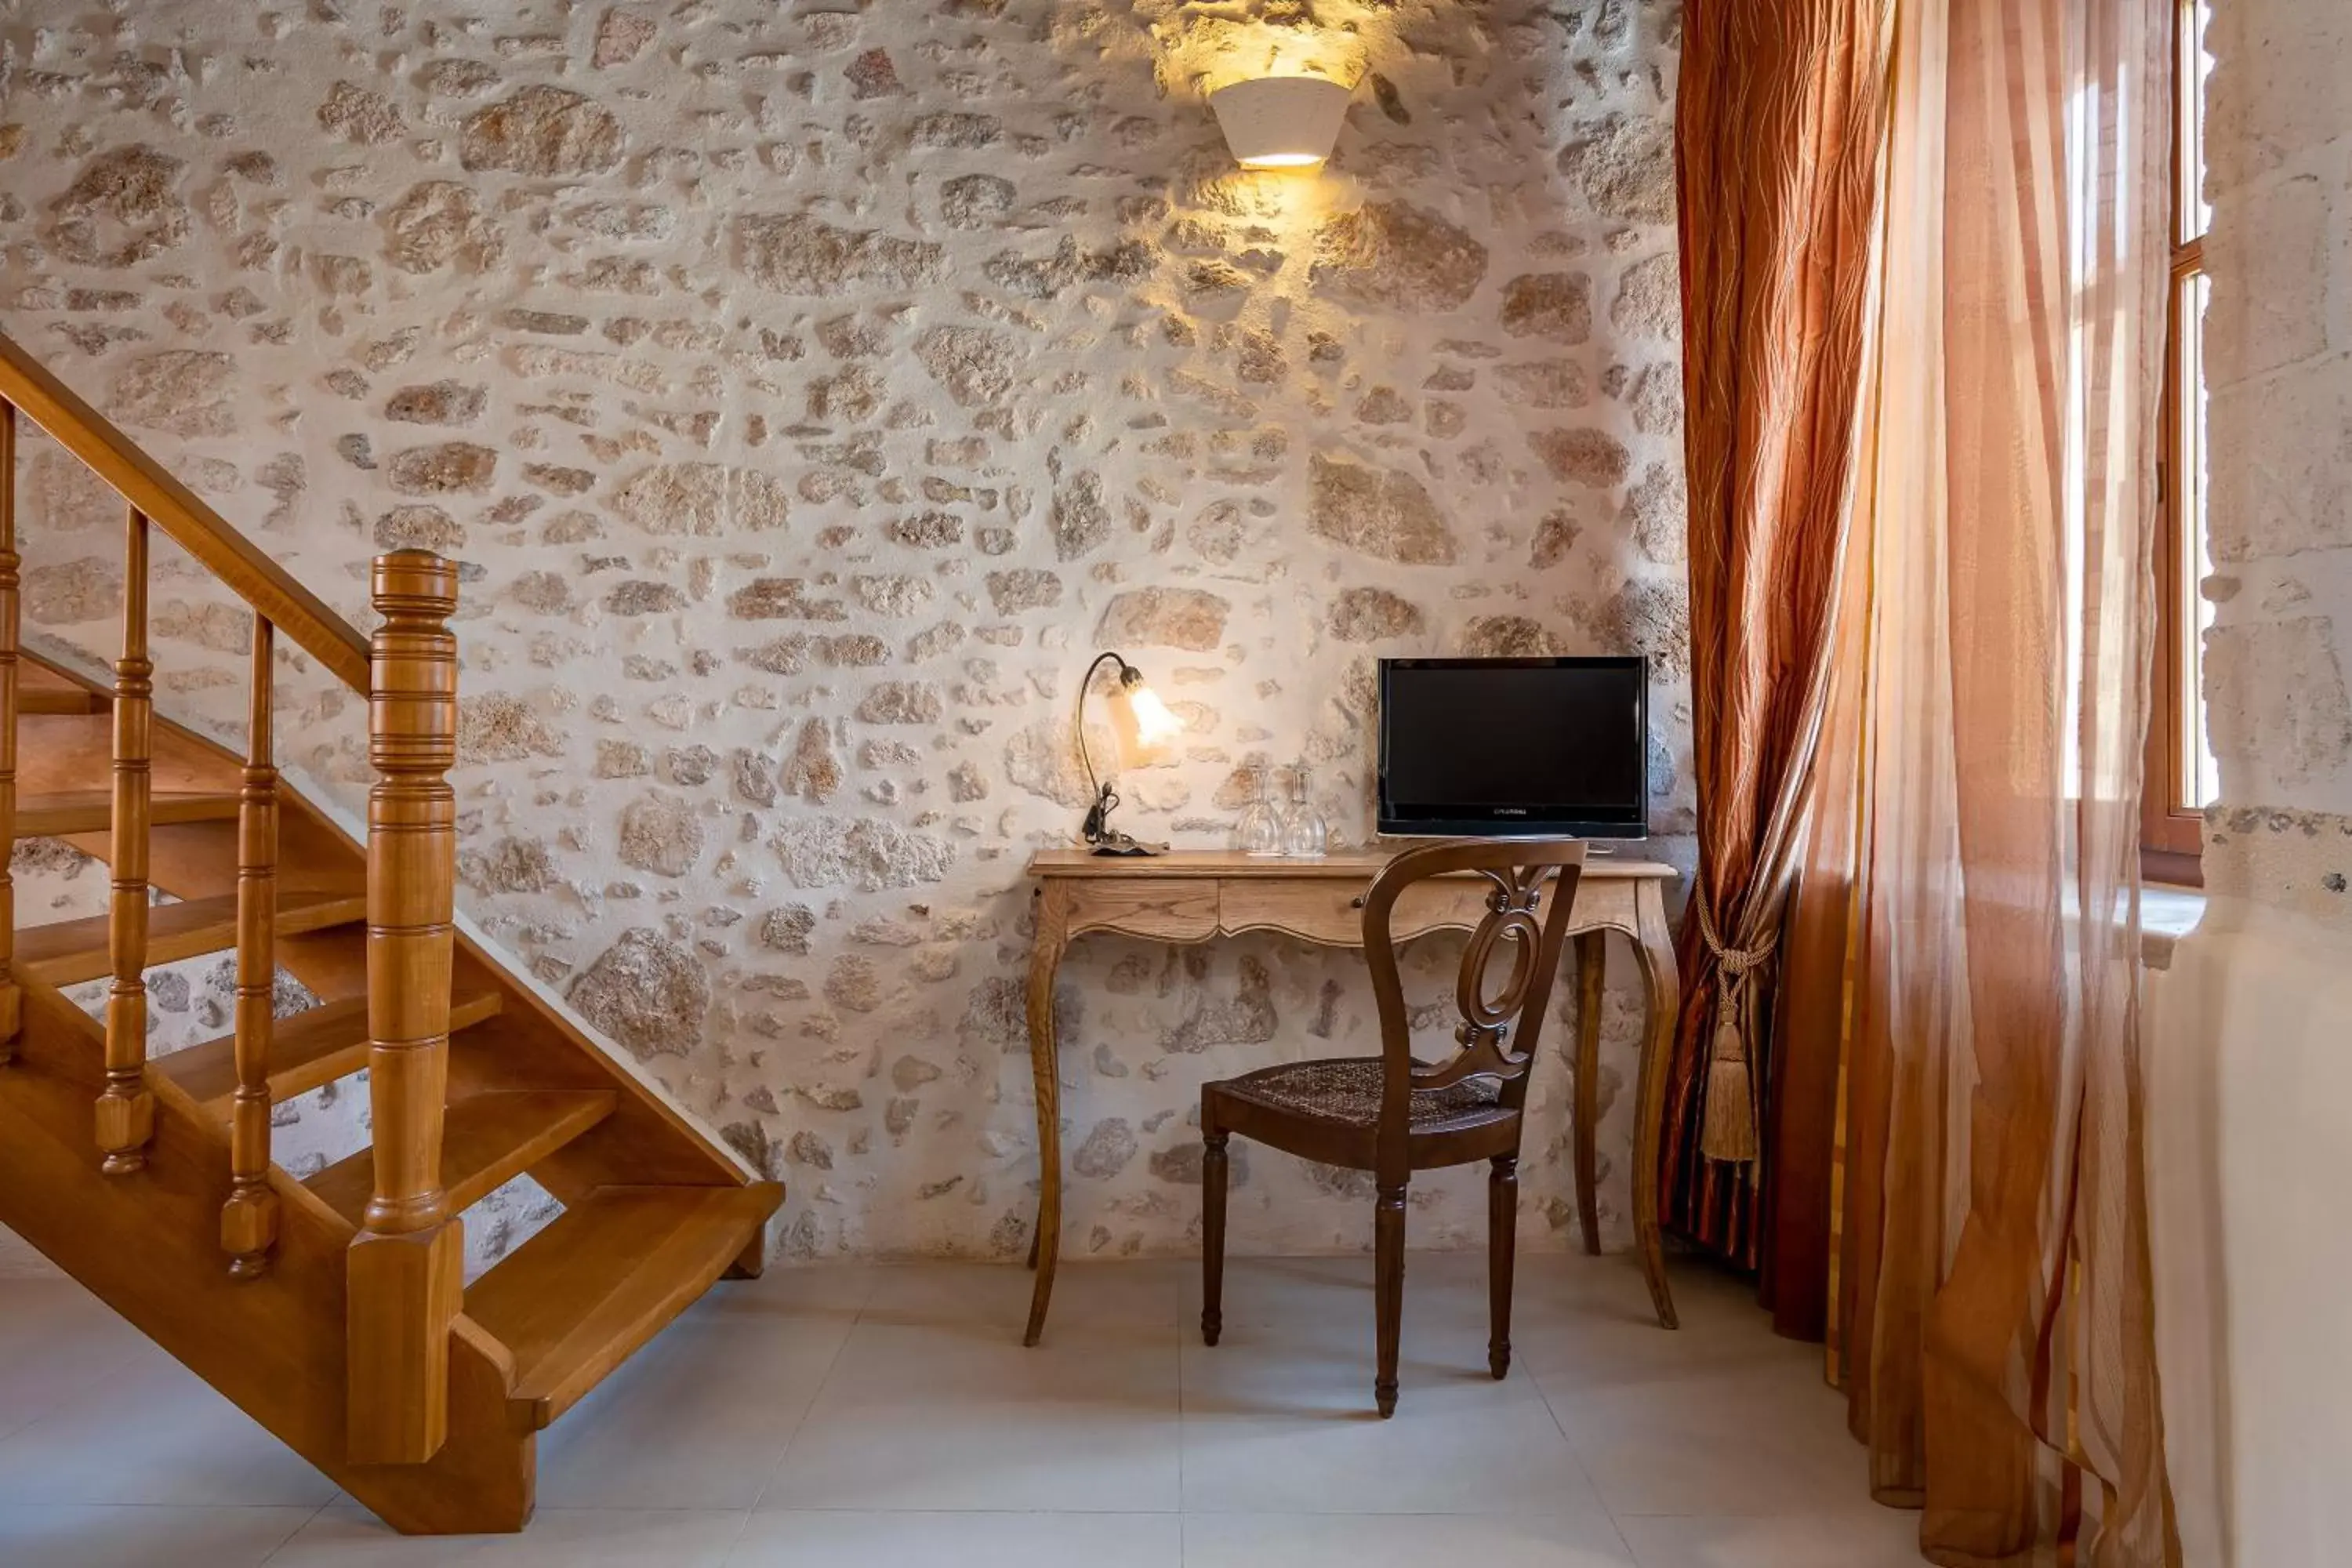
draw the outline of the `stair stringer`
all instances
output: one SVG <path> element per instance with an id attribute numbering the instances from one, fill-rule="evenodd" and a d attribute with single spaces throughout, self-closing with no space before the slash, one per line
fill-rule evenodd
<path id="1" fill-rule="evenodd" d="M 535 1436 L 510 1418 L 511 1363 L 501 1345 L 462 1316 L 452 1331 L 448 1440 L 430 1462 L 401 1468 L 345 1463 L 345 1262 L 352 1228 L 279 1168 L 269 1173 L 280 1207 L 279 1235 L 268 1272 L 253 1281 L 230 1279 L 219 1239 L 220 1215 L 230 1187 L 226 1142 L 220 1128 L 167 1083 L 156 1079 L 156 1127 L 144 1170 L 124 1177 L 102 1175 L 97 1159 L 94 1107 L 102 1085 L 102 1034 L 87 1016 L 46 984 L 24 979 L 22 1024 L 15 1062 L 0 1069 L 0 1221 L 394 1527 L 406 1533 L 516 1531 L 530 1520 L 535 1488 Z"/>
<path id="2" fill-rule="evenodd" d="M 457 984 L 460 989 L 496 987 L 503 1011 L 485 1030 L 495 1033 L 500 1069 L 535 1077 L 534 1088 L 616 1089 L 621 1100 L 614 1116 L 533 1170 L 532 1175 L 566 1204 L 603 1185 L 749 1185 L 766 1180 L 627 1052 L 593 1028 L 552 991 L 524 971 L 460 909 L 457 912 Z M 280 889 L 355 890 L 365 887 L 365 826 L 294 767 L 280 770 Z M 107 786 L 106 718 L 24 720 L 20 791 L 25 795 Z M 151 845 L 151 881 L 177 898 L 194 898 L 234 891 L 235 823 L 215 822 L 156 828 Z M 235 793 L 241 785 L 242 761 L 223 745 L 158 716 L 152 726 L 156 788 Z M 362 994 L 366 982 L 356 947 L 331 935 L 280 940 L 279 963 L 325 998 Z M 25 652 L 23 664 L 97 693 L 106 688 L 63 662 Z M 452 1062 L 452 1092 L 494 1087 L 468 1079 L 469 1062 L 461 1049 Z M 72 835 L 67 842 L 102 860 L 111 852 L 106 834 Z M 747 1252 L 744 1272 L 758 1272 L 760 1247 Z"/>
<path id="3" fill-rule="evenodd" d="M 750 1185 L 772 1180 L 711 1131 L 702 1119 L 642 1063 L 579 1015 L 562 995 L 526 970 L 515 966 L 496 940 L 484 931 L 461 905 L 453 913 L 460 950 L 496 970 L 500 985 L 505 989 L 509 1017 L 522 1004 L 578 1048 L 595 1057 L 614 1078 L 622 1079 L 645 1101 L 660 1107 L 679 1131 L 692 1137 L 711 1160 L 724 1166 L 736 1179 L 725 1184 Z M 310 809 L 354 841 L 363 836 L 364 826 L 331 798 L 306 790 L 302 792 Z M 611 1175 L 606 1184 L 720 1184 L 682 1180 L 665 1184 Z"/>

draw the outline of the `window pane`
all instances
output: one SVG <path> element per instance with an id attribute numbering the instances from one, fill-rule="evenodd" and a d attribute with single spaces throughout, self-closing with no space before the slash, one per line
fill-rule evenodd
<path id="1" fill-rule="evenodd" d="M 2212 61 L 2204 43 L 2211 15 L 2211 0 L 2179 0 L 2181 9 L 2176 102 L 2178 110 L 2177 243 L 2185 243 L 2202 237 L 2210 226 L 2210 210 L 2204 195 L 2203 110 Z"/>
<path id="2" fill-rule="evenodd" d="M 2179 802 L 2184 807 L 2200 810 L 2219 795 L 2218 777 L 2208 742 L 2202 675 L 2203 634 L 2213 623 L 2213 607 L 2201 592 L 2201 584 L 2212 569 L 2207 547 L 2206 392 L 2201 365 L 2201 335 L 2209 289 L 2207 276 L 2199 271 L 2179 279 L 2181 331 L 2178 364 L 2180 418 L 2172 467 L 2179 491 L 2179 540 L 2182 556 L 2177 575 L 2183 595 L 2174 620 L 2180 637 L 2181 701 Z"/>

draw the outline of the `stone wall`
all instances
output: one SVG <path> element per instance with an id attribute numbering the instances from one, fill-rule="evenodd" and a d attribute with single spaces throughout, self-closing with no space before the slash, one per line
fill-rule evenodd
<path id="1" fill-rule="evenodd" d="M 581 5 L 148 0 L 135 7 L 0 8 L 0 284 L 7 327 L 357 625 L 372 552 L 423 544 L 463 562 L 462 903 L 499 941 L 793 1192 L 782 1226 L 790 1255 L 1022 1252 L 1037 1171 L 1020 1001 L 1028 853 L 1068 839 L 1085 800 L 1067 716 L 1085 660 L 1105 643 L 1132 655 L 1185 722 L 1181 745 L 1121 779 L 1126 826 L 1197 847 L 1226 842 L 1251 763 L 1305 761 L 1342 841 L 1366 836 L 1371 661 L 1381 653 L 1643 650 L 1654 658 L 1656 820 L 1672 836 L 1690 826 L 1670 128 L 1677 8 L 1668 5 L 961 0 L 940 7 L 782 7 L 765 0 Z M 1093 939 L 1064 970 L 1072 1248 L 1080 1255 L 1181 1248 L 1197 1220 L 1197 1084 L 1277 1056 L 1373 1049 L 1372 1005 L 1357 963 L 1271 938 L 1181 952 Z M 68 458 L 36 441 L 26 453 L 26 616 L 39 647 L 104 658 L 121 588 L 113 508 Z M 1241 174 L 1225 154 L 1202 90 L 1271 58 L 1363 75 L 1334 164 L 1321 175 Z M 197 571 L 162 551 L 154 618 L 164 710 L 233 733 L 249 627 Z M 1263 1156 L 1236 1165 L 1237 1248 L 1360 1247 L 1369 1207 L 1355 1180 Z M 316 788 L 355 808 L 366 782 L 359 707 L 294 659 L 285 668 L 284 759 Z M 1547 1052 L 1528 1142 L 1528 1237 L 1565 1237 L 1568 1063 Z M 1606 1213 L 1622 1217 L 1634 1005 L 1626 963 L 1606 1019 Z M 1425 1183 L 1417 1241 L 1468 1240 L 1484 1226 L 1475 1173 Z"/>
<path id="2" fill-rule="evenodd" d="M 2352 12 L 2286 0 L 2234 0 L 2220 6 L 2208 43 L 2215 60 L 2207 119 L 2211 298 L 2202 337 L 2210 404 L 2210 534 L 2214 570 L 2204 589 L 2218 608 L 2207 643 L 2206 692 L 2222 797 L 2207 820 L 2209 886 L 2352 926 L 2352 711 L 2341 657 L 2352 626 L 2352 95 L 2343 85 L 2352 66 Z"/>
<path id="3" fill-rule="evenodd" d="M 2352 724 L 2342 658 L 2352 629 L 2352 11 L 2298 0 L 2220 0 L 2207 42 L 2215 63 L 2206 110 L 2211 298 L 2201 336 L 2210 402 L 2210 529 L 2213 560 L 2205 686 L 2221 787 L 2205 832 L 2209 911 L 2148 985 L 2146 1008 L 2149 1226 L 2166 1447 L 2185 1561 L 2250 1565 L 2319 1563 L 2352 1527 L 2341 1475 L 2352 1399 L 2339 1304 L 2352 1279 L 2352 1247 L 2330 1223 L 2344 1184 L 2334 1155 L 2352 1134 L 2343 1041 L 2352 1016 Z"/>

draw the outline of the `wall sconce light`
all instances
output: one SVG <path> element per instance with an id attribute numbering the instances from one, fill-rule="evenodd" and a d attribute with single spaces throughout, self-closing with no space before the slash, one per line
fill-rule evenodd
<path id="1" fill-rule="evenodd" d="M 1087 700 L 1095 675 L 1107 662 L 1118 665 L 1119 689 L 1132 728 L 1131 738 L 1123 731 L 1120 739 L 1139 751 L 1153 748 L 1181 733 L 1183 726 L 1146 683 L 1140 672 L 1116 652 L 1105 651 L 1094 658 L 1078 686 L 1076 722 L 1077 745 L 1093 798 L 1083 825 L 1083 837 L 1096 854 L 1108 856 L 1147 856 L 1165 852 L 1167 844 L 1148 845 L 1108 826 L 1108 816 L 1119 802 L 1111 781 L 1098 779 L 1087 742 Z"/>
<path id="2" fill-rule="evenodd" d="M 1317 75 L 1286 75 L 1236 81 L 1212 92 L 1209 100 L 1234 157 L 1246 169 L 1312 168 L 1322 164 L 1333 151 L 1353 89 Z"/>

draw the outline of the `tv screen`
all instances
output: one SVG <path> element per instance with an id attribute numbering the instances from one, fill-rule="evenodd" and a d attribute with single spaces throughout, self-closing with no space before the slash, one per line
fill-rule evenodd
<path id="1" fill-rule="evenodd" d="M 1413 836 L 1644 837 L 1647 834 L 1646 660 L 1630 658 L 1387 658 L 1381 663 L 1377 827 L 1382 834 Z"/>

